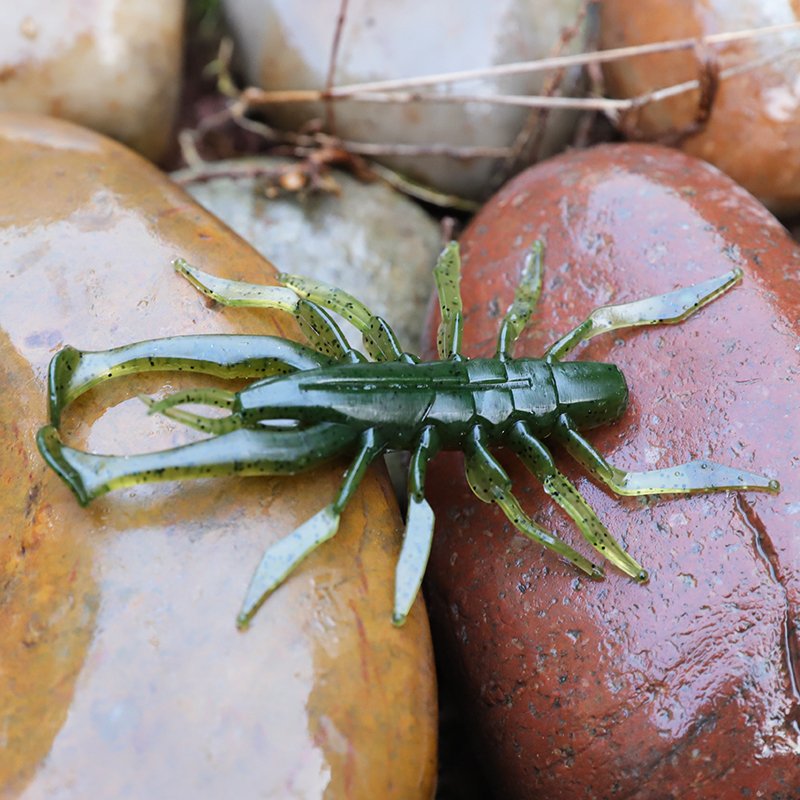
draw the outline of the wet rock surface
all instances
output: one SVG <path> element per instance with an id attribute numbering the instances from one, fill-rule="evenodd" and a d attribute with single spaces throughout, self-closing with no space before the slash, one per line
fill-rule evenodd
<path id="1" fill-rule="evenodd" d="M 23 3 L 4 3 L 0 9 L 0 111 L 35 112 L 65 118 L 114 137 L 155 161 L 165 154 L 178 102 L 183 44 L 184 3 L 176 0 L 28 0 Z"/>
<path id="2" fill-rule="evenodd" d="M 518 176 L 486 205 L 462 236 L 466 355 L 492 355 L 500 320 L 511 301 L 526 250 L 537 236 L 546 241 L 543 293 L 532 322 L 517 347 L 517 355 L 538 355 L 598 306 L 653 296 L 741 267 L 743 283 L 680 325 L 615 331 L 579 347 L 576 359 L 615 362 L 627 376 L 632 403 L 619 422 L 587 432 L 587 437 L 615 466 L 640 471 L 707 458 L 780 479 L 783 492 L 622 498 L 601 486 L 554 444 L 555 461 L 634 557 L 650 571 L 649 584 L 638 585 L 607 563 L 605 580 L 594 581 L 515 531 L 496 506 L 480 503 L 467 486 L 460 454 L 443 454 L 430 465 L 426 487 L 438 521 L 427 579 L 432 625 L 452 671 L 459 677 L 469 720 L 497 796 L 520 798 L 720 798 L 800 796 L 796 618 L 800 579 L 797 399 L 800 250 L 783 229 L 751 196 L 712 167 L 678 153 L 649 145 L 618 145 L 564 155 Z M 512 454 L 499 452 L 523 506 L 540 524 L 591 556 L 579 533 Z"/>
<path id="3" fill-rule="evenodd" d="M 291 162 L 287 159 L 253 158 L 209 165 L 206 172 L 220 176 L 186 186 L 193 198 L 227 224 L 281 270 L 319 279 L 348 291 L 391 325 L 402 346 L 410 352 L 419 353 L 426 306 L 433 288 L 432 267 L 443 245 L 439 225 L 413 202 L 382 182 L 366 184 L 338 170 L 331 177 L 340 186 L 340 195 L 319 193 L 266 198 L 259 177 L 227 177 L 227 168 L 276 170 Z M 182 180 L 192 172 L 188 170 L 174 174 L 175 180 Z M 360 335 L 352 342 L 360 348 Z"/>
<path id="4" fill-rule="evenodd" d="M 794 30 L 710 47 L 708 54 L 683 51 L 628 58 L 607 64 L 603 69 L 611 96 L 630 97 L 698 78 L 704 68 L 703 59 L 709 57 L 709 68 L 721 78 L 707 126 L 679 143 L 684 152 L 711 162 L 762 200 L 776 213 L 800 213 L 800 131 L 797 124 L 800 101 L 800 65 L 791 55 L 800 43 L 800 32 Z M 697 0 L 666 4 L 653 0 L 605 0 L 601 5 L 601 47 L 606 49 L 798 22 L 798 4 L 786 0 L 764 3 L 759 0 L 727 0 L 710 4 Z M 635 135 L 651 141 L 689 129 L 698 115 L 699 89 L 646 105 L 627 121 Z M 727 77 L 725 71 L 751 65 Z"/>
<path id="5" fill-rule="evenodd" d="M 292 478 L 228 479 L 152 485 L 108 494 L 84 509 L 44 463 L 34 445 L 35 432 L 46 420 L 46 375 L 49 358 L 65 343 L 96 350 L 154 337 L 200 332 L 300 333 L 286 316 L 214 307 L 171 271 L 170 261 L 177 255 L 232 279 L 269 282 L 272 267 L 148 163 L 111 140 L 64 122 L 11 114 L 0 116 L 0 153 L 5 179 L 0 206 L 0 373 L 4 390 L 0 399 L 0 501 L 2 582 L 0 586 L 0 712 L 3 746 L 0 756 L 0 793 L 4 798 L 177 797 L 431 797 L 435 780 L 436 746 L 435 684 L 427 620 L 420 600 L 402 630 L 391 626 L 392 588 L 401 524 L 389 482 L 381 470 L 369 474 L 346 512 L 337 538 L 315 552 L 265 604 L 245 634 L 233 624 L 247 584 L 264 550 L 303 521 L 337 489 L 344 463 Z M 152 375 L 106 383 L 76 401 L 62 420 L 66 442 L 93 452 L 128 453 L 159 449 L 192 440 L 195 434 L 146 417 L 136 395 L 197 386 L 201 376 Z"/>

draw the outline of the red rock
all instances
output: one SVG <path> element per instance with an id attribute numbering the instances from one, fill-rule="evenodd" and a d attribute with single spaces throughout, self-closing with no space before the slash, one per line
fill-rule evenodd
<path id="1" fill-rule="evenodd" d="M 575 351 L 577 359 L 615 362 L 628 377 L 632 403 L 620 421 L 586 434 L 602 453 L 622 469 L 647 470 L 705 457 L 780 479 L 783 489 L 779 496 L 753 493 L 622 499 L 599 485 L 562 450 L 552 445 L 557 462 L 628 550 L 650 571 L 649 584 L 639 585 L 606 563 L 606 580 L 593 582 L 554 554 L 519 535 L 496 507 L 481 503 L 466 486 L 461 454 L 445 454 L 432 463 L 427 482 L 438 522 L 428 576 L 432 621 L 458 679 L 498 796 L 518 798 L 681 798 L 800 797 L 800 741 L 796 619 L 800 594 L 798 419 L 800 250 L 760 203 L 714 168 L 674 151 L 647 145 L 618 145 L 567 154 L 520 174 L 486 205 L 462 236 L 466 355 L 492 355 L 502 314 L 511 301 L 525 251 L 537 236 L 546 240 L 543 294 L 516 355 L 537 355 L 599 305 L 639 299 L 697 283 L 740 266 L 744 282 L 681 325 L 633 329 L 600 336 Z M 525 508 L 540 522 L 589 556 L 594 554 L 563 512 L 553 504 L 513 455 L 502 456 Z"/>

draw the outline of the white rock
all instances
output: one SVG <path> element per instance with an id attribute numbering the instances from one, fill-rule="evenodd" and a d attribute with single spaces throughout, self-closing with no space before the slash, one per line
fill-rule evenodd
<path id="1" fill-rule="evenodd" d="M 392 3 L 379 0 L 350 0 L 342 33 L 333 84 L 337 85 L 478 68 L 547 56 L 565 27 L 574 24 L 582 0 L 495 0 L 488 2 L 453 0 L 404 0 Z M 249 81 L 266 89 L 320 89 L 326 82 L 341 0 L 316 0 L 313 4 L 288 0 L 223 0 L 226 14 L 237 38 Z M 528 116 L 528 109 L 488 104 L 413 104 L 399 105 L 341 102 L 334 106 L 335 131 L 345 139 L 366 142 L 505 147 L 512 144 Z M 468 197 L 484 197 L 492 191 L 489 180 L 498 160 L 483 158 L 459 160 L 441 155 L 384 159 L 395 168 L 438 189 Z M 539 94 L 545 79 L 543 72 L 497 79 L 463 82 L 432 90 L 460 94 Z M 571 138 L 576 114 L 562 111 L 549 113 L 546 137 L 538 151 L 540 159 L 560 150 Z M 273 106 L 268 113 L 276 123 L 293 128 L 313 117 L 325 117 L 323 106 L 309 104 L 302 106 Z M 565 53 L 581 48 L 583 37 L 577 36 Z M 565 82 L 568 87 L 575 84 L 574 73 Z"/>

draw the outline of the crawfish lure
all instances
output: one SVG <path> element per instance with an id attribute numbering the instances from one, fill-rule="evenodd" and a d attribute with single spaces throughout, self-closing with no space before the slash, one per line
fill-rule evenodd
<path id="1" fill-rule="evenodd" d="M 780 491 L 775 480 L 704 460 L 653 471 L 627 473 L 611 465 L 583 436 L 580 431 L 618 419 L 628 404 L 628 390 L 622 371 L 608 363 L 562 361 L 580 343 L 600 333 L 633 326 L 680 322 L 731 288 L 743 277 L 738 269 L 695 286 L 647 299 L 595 309 L 585 321 L 552 345 L 541 358 L 513 358 L 515 345 L 537 302 L 542 282 L 542 244 L 537 241 L 528 252 L 514 299 L 501 323 L 495 357 L 470 359 L 461 354 L 462 321 L 459 248 L 454 241 L 443 252 L 435 268 L 442 320 L 438 333 L 439 361 L 423 363 L 401 349 L 390 327 L 349 294 L 320 282 L 288 274 L 278 276 L 279 286 L 262 286 L 221 279 L 177 260 L 174 268 L 204 294 L 226 305 L 283 309 L 295 316 L 311 347 L 271 336 L 221 335 L 180 336 L 141 342 L 105 351 L 81 352 L 67 345 L 52 359 L 49 375 L 49 422 L 36 437 L 42 455 L 84 505 L 110 490 L 147 482 L 232 475 L 295 474 L 344 453 L 354 458 L 333 501 L 266 552 L 249 586 L 237 624 L 245 628 L 261 604 L 311 551 L 336 533 L 342 513 L 371 462 L 390 450 L 410 450 L 408 518 L 396 573 L 393 623 L 402 625 L 419 590 L 431 546 L 435 517 L 424 496 L 426 465 L 440 450 L 462 450 L 469 484 L 480 500 L 496 503 L 520 532 L 564 557 L 592 577 L 602 577 L 604 570 L 529 518 L 513 494 L 510 479 L 488 448 L 500 444 L 516 452 L 553 500 L 567 512 L 588 542 L 603 556 L 636 581 L 647 581 L 647 573 L 616 541 L 574 486 L 558 471 L 542 440 L 549 437 L 561 442 L 587 470 L 621 496 L 739 490 Z M 142 396 L 149 409 L 209 434 L 211 438 L 170 450 L 126 457 L 85 453 L 62 444 L 57 431 L 62 409 L 85 391 L 107 379 L 134 372 L 184 369 L 225 377 L 257 378 L 239 393 L 213 387 L 179 392 L 158 401 Z M 350 346 L 331 315 L 349 320 L 361 333 L 370 360 Z M 226 409 L 226 416 L 206 417 L 180 407 L 199 403 Z"/>

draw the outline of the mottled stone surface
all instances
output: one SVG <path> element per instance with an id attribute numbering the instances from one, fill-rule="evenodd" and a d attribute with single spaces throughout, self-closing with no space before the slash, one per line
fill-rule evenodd
<path id="1" fill-rule="evenodd" d="M 177 107 L 182 65 L 184 5 L 180 0 L 27 0 L 0 4 L 0 111 L 36 112 L 68 119 L 116 138 L 156 162 L 165 153 Z"/>
<path id="2" fill-rule="evenodd" d="M 559 41 L 563 29 L 577 23 L 580 0 L 535 1 L 498 0 L 466 6 L 458 0 L 383 2 L 379 0 L 352 0 L 347 6 L 332 83 L 339 85 L 405 78 L 488 67 L 547 56 Z M 313 15 L 304 4 L 290 0 L 224 0 L 225 13 L 237 37 L 249 81 L 266 89 L 322 89 L 326 83 L 341 3 L 337 0 L 316 0 Z M 343 138 L 362 142 L 434 145 L 505 147 L 513 143 L 529 114 L 526 108 L 472 103 L 398 103 L 335 103 L 332 124 Z M 497 163 L 487 158 L 458 159 L 436 155 L 413 155 L 381 159 L 408 175 L 449 193 L 482 199 L 492 192 L 488 181 Z M 539 94 L 545 82 L 544 72 L 421 87 L 424 92 L 455 94 Z M 540 159 L 560 150 L 571 139 L 576 118 L 574 112 L 560 110 L 549 113 L 544 135 L 538 150 Z M 326 119 L 326 110 L 321 104 L 289 104 L 268 108 L 270 118 L 283 125 L 294 128 L 314 117 Z M 575 90 L 577 72 L 571 72 L 562 86 L 567 94 Z M 579 34 L 564 51 L 580 52 L 583 36 Z"/>
<path id="3" fill-rule="evenodd" d="M 489 202 L 464 233 L 465 352 L 471 356 L 492 354 L 501 317 L 511 300 L 526 249 L 537 236 L 546 239 L 543 296 L 516 354 L 538 355 L 598 306 L 652 296 L 723 274 L 736 265 L 744 271 L 743 283 L 679 326 L 640 328 L 599 336 L 576 350 L 575 358 L 616 363 L 628 378 L 632 403 L 618 423 L 588 431 L 587 436 L 612 463 L 628 470 L 656 469 L 703 457 L 780 479 L 784 490 L 778 496 L 756 493 L 620 498 L 593 480 L 561 449 L 551 444 L 556 461 L 624 545 L 650 572 L 649 583 L 640 586 L 606 562 L 606 580 L 594 581 L 515 531 L 497 507 L 478 502 L 465 483 L 461 455 L 446 454 L 432 463 L 426 484 L 438 523 L 428 575 L 431 620 L 461 687 L 499 798 L 623 798 L 691 800 L 800 796 L 796 627 L 800 582 L 798 443 L 800 249 L 760 204 L 716 169 L 679 153 L 648 145 L 605 146 L 553 159 L 520 175 Z M 500 452 L 523 506 L 542 525 L 594 558 L 592 548 L 511 453 Z"/>
<path id="4" fill-rule="evenodd" d="M 682 141 L 681 146 L 686 153 L 706 160 L 723 170 L 777 213 L 800 212 L 800 64 L 795 56 L 800 43 L 800 31 L 796 30 L 709 47 L 709 53 L 722 78 L 706 128 Z M 657 0 L 604 0 L 601 6 L 601 48 L 611 48 L 794 23 L 800 19 L 800 5 L 794 0 L 721 0 L 710 3 L 705 0 L 680 0 L 666 4 Z M 614 96 L 629 97 L 698 78 L 703 63 L 690 50 L 622 59 L 603 66 L 608 90 Z M 699 90 L 645 105 L 629 120 L 638 134 L 651 141 L 683 129 L 694 121 L 698 110 Z M 725 70 L 750 64 L 750 68 L 725 78 Z"/>
<path id="5" fill-rule="evenodd" d="M 236 630 L 235 618 L 248 582 L 264 550 L 329 501 L 342 477 L 342 462 L 293 478 L 247 478 L 152 485 L 110 493 L 83 509 L 41 459 L 33 439 L 44 419 L 47 361 L 65 343 L 94 350 L 159 336 L 208 332 L 299 334 L 291 319 L 270 313 L 214 307 L 173 272 L 169 262 L 178 255 L 229 278 L 270 282 L 273 267 L 148 163 L 113 141 L 70 124 L 31 116 L 1 115 L 0 154 L 5 179 L 0 204 L 0 385 L 0 528 L 0 654 L 0 795 L 4 798 L 171 798 L 180 797 L 429 798 L 434 790 L 436 754 L 436 697 L 428 623 L 420 600 L 402 630 L 391 625 L 393 575 L 401 523 L 385 472 L 370 472 L 343 517 L 339 535 L 307 560 L 265 604 L 246 633 Z M 64 416 L 62 430 L 67 443 L 96 452 L 127 453 L 158 449 L 192 439 L 195 435 L 145 415 L 136 395 L 197 385 L 201 376 L 152 375 L 109 382 L 78 399 Z"/>
<path id="6" fill-rule="evenodd" d="M 207 181 L 190 183 L 186 188 L 194 199 L 228 225 L 281 270 L 319 279 L 348 291 L 391 325 L 405 349 L 418 354 L 427 301 L 433 289 L 433 266 L 443 244 L 439 225 L 416 204 L 382 182 L 365 184 L 342 172 L 332 174 L 342 194 L 285 195 L 268 199 L 259 188 L 259 178 L 223 176 L 232 165 L 240 170 L 249 168 L 276 169 L 290 161 L 286 159 L 260 158 L 210 164 L 208 170 L 222 175 Z M 174 175 L 179 180 L 191 172 L 187 170 Z M 352 343 L 361 348 L 360 335 Z"/>

